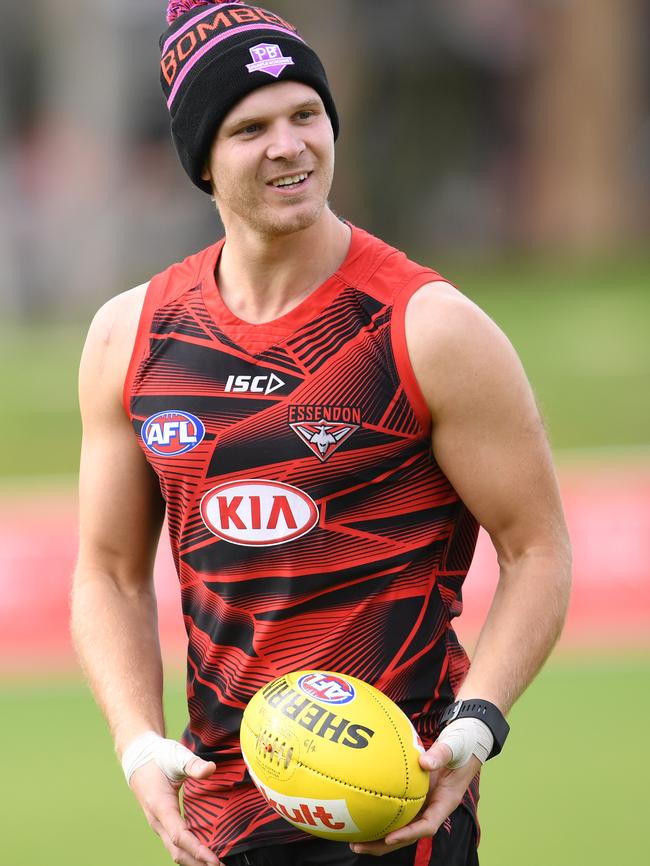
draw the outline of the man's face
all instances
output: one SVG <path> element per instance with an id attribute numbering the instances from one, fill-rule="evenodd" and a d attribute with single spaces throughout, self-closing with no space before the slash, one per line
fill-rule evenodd
<path id="1" fill-rule="evenodd" d="M 224 119 L 213 143 L 203 178 L 212 182 L 215 200 L 226 229 L 240 222 L 266 236 L 284 235 L 307 228 L 317 220 L 326 204 L 332 182 L 334 165 L 334 144 L 332 126 L 321 99 L 315 90 L 301 83 L 282 82 L 257 89 L 237 104 Z"/>

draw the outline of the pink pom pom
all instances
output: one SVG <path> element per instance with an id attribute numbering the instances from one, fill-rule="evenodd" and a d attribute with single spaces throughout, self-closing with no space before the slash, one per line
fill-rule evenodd
<path id="1" fill-rule="evenodd" d="M 195 8 L 207 5 L 216 5 L 214 6 L 224 5 L 224 2 L 213 2 L 213 0 L 169 0 L 166 19 L 170 25 L 176 18 L 185 13 L 190 11 Z M 242 2 L 242 0 L 230 0 L 230 2 Z"/>

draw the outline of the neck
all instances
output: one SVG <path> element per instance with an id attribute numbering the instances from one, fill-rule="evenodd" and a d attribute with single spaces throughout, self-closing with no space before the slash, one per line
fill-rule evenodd
<path id="1" fill-rule="evenodd" d="M 277 236 L 261 236 L 240 225 L 226 227 L 226 239 L 217 269 L 217 283 L 224 303 L 237 317 L 254 324 L 273 320 L 289 312 L 338 269 L 347 255 L 351 233 L 349 228 L 326 207 L 316 222 L 307 228 L 290 234 Z"/>

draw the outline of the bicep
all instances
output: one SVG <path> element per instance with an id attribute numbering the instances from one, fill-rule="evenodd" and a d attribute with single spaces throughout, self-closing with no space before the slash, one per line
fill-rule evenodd
<path id="1" fill-rule="evenodd" d="M 442 314 L 447 318 L 442 326 L 433 328 L 433 339 L 439 334 L 440 346 L 427 346 L 424 330 L 414 324 L 414 310 L 410 311 L 414 367 L 433 417 L 432 446 L 437 461 L 462 499 L 479 522 L 490 534 L 501 559 L 514 559 L 531 549 L 565 543 L 564 521 L 549 445 L 533 394 L 521 364 L 511 344 L 493 322 L 466 299 L 452 297 L 442 304 Z M 425 317 L 421 309 L 417 318 Z"/>
<path id="2" fill-rule="evenodd" d="M 118 334 L 107 328 L 101 318 L 91 326 L 80 367 L 79 390 L 83 429 L 80 469 L 79 494 L 80 534 L 78 573 L 99 571 L 126 585 L 150 581 L 155 551 L 164 513 L 164 506 L 156 476 L 143 455 L 121 402 L 121 389 L 128 360 L 127 353 Z"/>

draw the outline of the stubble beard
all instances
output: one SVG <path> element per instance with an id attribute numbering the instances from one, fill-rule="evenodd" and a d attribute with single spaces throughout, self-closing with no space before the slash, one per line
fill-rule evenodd
<path id="1" fill-rule="evenodd" d="M 290 213 L 283 214 L 268 206 L 263 206 L 253 210 L 252 215 L 249 219 L 253 227 L 261 234 L 271 237 L 278 237 L 292 234 L 311 227 L 319 218 L 328 201 L 324 200 L 313 204 L 309 208 L 295 209 Z"/>
<path id="2" fill-rule="evenodd" d="M 275 208 L 262 200 L 257 189 L 244 184 L 232 183 L 226 191 L 226 195 L 220 197 L 215 193 L 215 202 L 225 224 L 223 206 L 258 234 L 272 238 L 284 236 L 307 229 L 317 222 L 323 211 L 328 205 L 328 199 L 333 177 L 333 165 L 324 169 L 319 166 L 319 174 L 321 178 L 321 194 L 313 197 L 310 202 L 293 207 L 287 200 L 286 207 L 282 201 Z"/>

